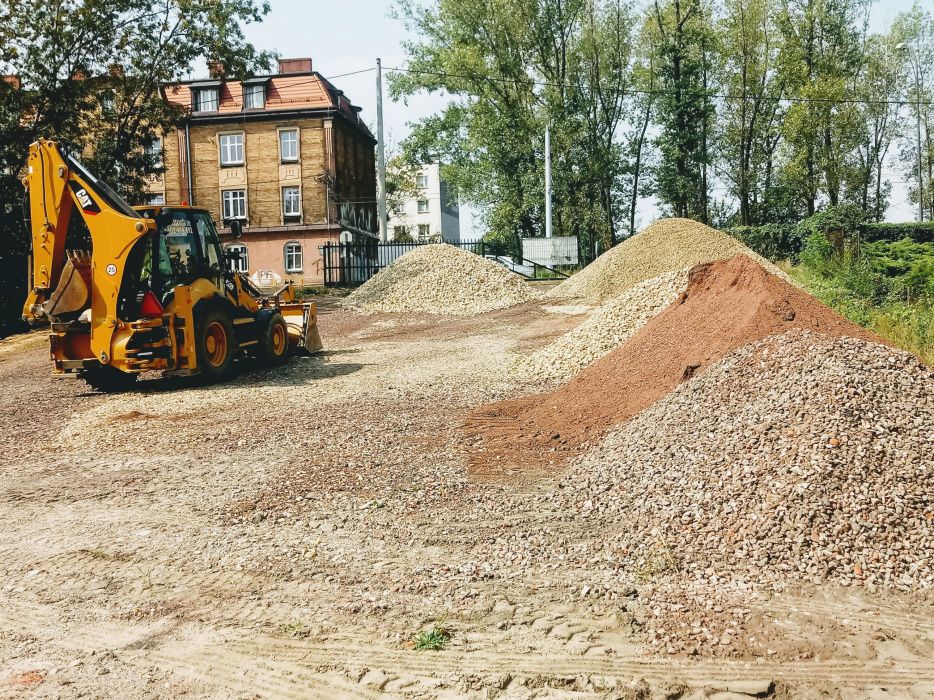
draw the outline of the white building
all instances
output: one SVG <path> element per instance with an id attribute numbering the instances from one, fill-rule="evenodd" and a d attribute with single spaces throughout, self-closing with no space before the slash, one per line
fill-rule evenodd
<path id="1" fill-rule="evenodd" d="M 456 244 L 460 242 L 459 213 L 458 203 L 449 198 L 447 185 L 440 178 L 440 164 L 436 162 L 423 166 L 417 177 L 417 194 L 414 198 L 406 200 L 389 212 L 389 240 L 399 240 L 405 232 L 416 242 L 444 242 Z"/>

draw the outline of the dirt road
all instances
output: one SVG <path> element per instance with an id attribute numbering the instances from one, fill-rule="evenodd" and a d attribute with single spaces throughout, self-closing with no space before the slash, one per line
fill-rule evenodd
<path id="1" fill-rule="evenodd" d="M 92 394 L 77 382 L 50 378 L 44 336 L 31 334 L 0 342 L 0 698 L 509 697 L 735 698 L 742 697 L 930 697 L 934 689 L 934 607 L 930 596 L 835 588 L 707 591 L 692 605 L 659 603 L 653 576 L 611 569 L 588 545 L 587 519 L 549 509 L 545 494 L 558 486 L 550 473 L 524 473 L 492 481 L 467 474 L 469 444 L 457 429 L 469 410 L 483 403 L 532 392 L 509 372 L 517 356 L 541 347 L 584 318 L 531 304 L 466 320 L 351 315 L 330 302 L 322 309 L 321 328 L 327 351 L 317 358 L 297 358 L 282 371 L 245 370 L 228 384 L 198 388 L 155 379 L 120 397 Z M 697 625 L 719 641 L 692 654 L 667 654 L 663 632 L 675 625 Z M 450 643 L 441 651 L 415 651 L 412 638 L 432 625 L 450 631 Z"/>

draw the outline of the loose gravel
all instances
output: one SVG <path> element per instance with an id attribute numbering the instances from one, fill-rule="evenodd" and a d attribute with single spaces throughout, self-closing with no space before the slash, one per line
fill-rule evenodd
<path id="1" fill-rule="evenodd" d="M 791 580 L 916 589 L 934 586 L 934 414 L 934 373 L 910 354 L 854 338 L 835 338 L 798 329 L 739 348 L 705 373 L 685 384 L 632 420 L 580 460 L 562 482 L 570 510 L 582 503 L 604 523 L 603 546 L 623 558 L 627 568 L 651 575 L 667 572 L 686 578 L 703 576 L 757 584 Z"/>
<path id="2" fill-rule="evenodd" d="M 365 311 L 417 313 L 458 316 L 470 316 L 515 305 L 540 298 L 540 293 L 532 288 L 519 276 L 500 265 L 477 255 L 446 244 L 433 244 L 418 247 L 396 260 L 347 297 L 347 305 Z"/>
<path id="3" fill-rule="evenodd" d="M 740 252 L 756 260 L 774 274 L 778 274 L 788 280 L 787 276 L 772 264 L 727 234 L 688 219 L 672 218 L 660 220 L 606 252 L 590 265 L 549 291 L 546 296 L 553 298 L 584 299 L 596 304 L 619 295 L 640 282 L 662 274 L 691 267 L 698 264 L 732 257 Z"/>
<path id="4" fill-rule="evenodd" d="M 663 274 L 635 285 L 619 296 L 607 301 L 579 326 L 562 336 L 552 344 L 519 361 L 515 370 L 522 377 L 539 380 L 566 380 L 591 363 L 610 352 L 633 335 L 648 321 L 676 299 L 688 288 L 688 269 Z"/>

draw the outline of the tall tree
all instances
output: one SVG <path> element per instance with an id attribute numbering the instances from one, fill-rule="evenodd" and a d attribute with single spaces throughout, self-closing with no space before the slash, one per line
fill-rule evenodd
<path id="1" fill-rule="evenodd" d="M 142 192 L 148 177 L 159 171 L 161 158 L 149 148 L 160 133 L 179 117 L 161 98 L 160 85 L 183 78 L 194 62 L 207 56 L 223 64 L 235 76 L 269 65 L 271 54 L 258 52 L 245 39 L 242 25 L 260 20 L 268 11 L 268 4 L 249 0 L 0 0 L 0 73 L 11 75 L 0 88 L 0 178 L 8 178 L 0 183 L 1 240 L 11 240 L 0 270 L 0 287 L 9 286 L 4 278 L 24 268 L 28 242 L 21 224 L 6 212 L 18 209 L 22 188 L 14 184 L 25 163 L 29 143 L 40 136 L 65 142 L 100 175 L 130 196 Z M 0 312 L 7 320 L 16 313 L 9 305 Z"/>
<path id="2" fill-rule="evenodd" d="M 909 116 L 904 128 L 899 153 L 902 171 L 908 184 L 908 196 L 917 211 L 919 204 L 926 220 L 934 220 L 934 53 L 934 15 L 916 3 L 912 10 L 897 17 L 892 29 L 893 38 L 904 60 L 903 82 L 905 99 L 909 104 Z"/>
<path id="3" fill-rule="evenodd" d="M 774 157 L 781 135 L 780 127 L 784 112 L 782 100 L 786 81 L 777 67 L 781 49 L 770 4 L 767 0 L 726 0 L 724 17 L 719 23 L 720 48 L 723 60 L 719 83 L 726 96 L 721 107 L 719 136 L 720 174 L 739 204 L 739 221 L 743 226 L 764 223 L 772 214 Z"/>
<path id="4" fill-rule="evenodd" d="M 651 10 L 655 22 L 659 93 L 656 110 L 660 133 L 654 142 L 660 153 L 660 160 L 655 173 L 657 195 L 674 215 L 707 221 L 710 195 L 708 173 L 714 104 L 711 94 L 709 56 L 714 39 L 711 31 L 709 10 L 698 0 L 655 0 Z"/>

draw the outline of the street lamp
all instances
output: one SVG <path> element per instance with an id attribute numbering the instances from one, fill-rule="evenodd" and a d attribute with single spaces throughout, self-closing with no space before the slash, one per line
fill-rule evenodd
<path id="1" fill-rule="evenodd" d="M 916 58 L 909 44 L 903 42 L 895 46 L 896 50 L 900 51 L 904 51 L 908 54 L 915 80 L 916 102 L 917 149 L 918 163 L 919 191 L 919 218 L 920 222 L 924 222 L 924 188 L 922 158 L 922 150 L 920 108 L 921 95 L 919 69 L 917 65 Z"/>

